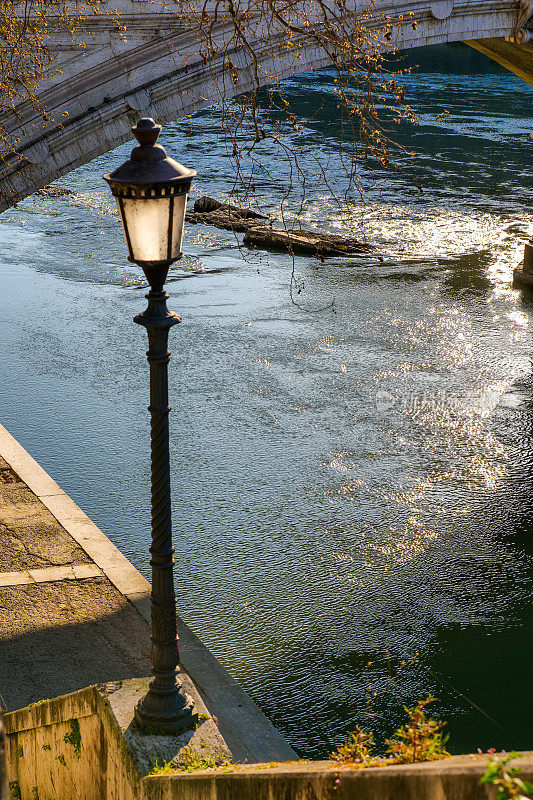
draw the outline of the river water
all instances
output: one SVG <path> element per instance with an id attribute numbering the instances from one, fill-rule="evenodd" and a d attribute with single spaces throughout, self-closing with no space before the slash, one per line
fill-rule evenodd
<path id="1" fill-rule="evenodd" d="M 405 78 L 409 102 L 420 114 L 420 124 L 398 134 L 419 153 L 415 166 L 378 176 L 363 205 L 353 205 L 353 221 L 383 258 L 313 260 L 299 257 L 295 265 L 306 286 L 302 301 L 312 309 L 335 301 L 337 312 L 306 313 L 290 303 L 290 258 L 270 253 L 246 262 L 231 233 L 188 226 L 184 261 L 170 273 L 171 306 L 183 316 L 183 324 L 171 333 L 171 435 L 178 611 L 303 756 L 324 756 L 357 724 L 373 728 L 380 740 L 402 720 L 401 706 L 433 693 L 440 700 L 435 712 L 449 722 L 451 750 L 533 748 L 531 672 L 533 641 L 530 604 L 533 518 L 533 304 L 512 287 L 512 272 L 532 231 L 533 89 L 479 55 L 459 45 L 418 51 L 410 58 L 420 69 Z M 61 200 L 29 199 L 0 218 L 0 272 L 2 283 L 0 397 L 1 421 L 148 578 L 149 531 L 148 384 L 144 332 L 130 321 L 145 304 L 141 273 L 126 261 L 118 220 L 100 176 L 129 153 L 127 145 L 60 180 L 77 194 Z M 224 194 L 231 185 L 231 167 L 217 138 L 219 117 L 209 110 L 165 129 L 164 142 L 173 156 L 198 169 L 197 194 Z M 331 75 L 326 71 L 290 80 L 287 91 L 302 108 L 322 107 L 296 141 L 304 159 L 317 150 L 330 159 L 330 175 L 335 179 L 338 128 Z M 307 199 L 306 224 L 339 229 L 334 206 L 318 186 Z M 257 185 L 267 207 L 276 205 L 266 179 Z M 451 113 L 444 121 L 434 117 L 445 108 Z"/>

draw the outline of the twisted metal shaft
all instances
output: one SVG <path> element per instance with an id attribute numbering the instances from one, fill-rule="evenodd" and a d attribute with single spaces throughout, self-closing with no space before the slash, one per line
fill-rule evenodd
<path id="1" fill-rule="evenodd" d="M 174 564 L 172 538 L 170 470 L 169 439 L 168 370 L 170 354 L 167 349 L 168 329 L 151 326 L 147 328 L 149 341 L 148 360 L 150 367 L 151 460 L 151 493 L 152 541 L 150 549 L 152 572 L 152 663 L 157 685 L 161 684 L 164 675 L 166 684 L 168 673 L 175 670 L 179 661 L 173 570 Z"/>
<path id="2" fill-rule="evenodd" d="M 149 347 L 147 355 L 150 368 L 151 468 L 152 541 L 150 546 L 152 574 L 151 613 L 151 663 L 153 676 L 148 693 L 138 705 L 135 714 L 137 721 L 143 726 L 157 729 L 161 732 L 176 733 L 193 726 L 198 717 L 190 698 L 182 692 L 178 681 L 179 665 L 175 593 L 173 577 L 173 559 L 169 440 L 168 368 L 170 354 L 167 348 L 169 328 L 181 321 L 180 317 L 167 309 L 166 302 L 168 296 L 166 292 L 151 290 L 147 296 L 148 308 L 134 320 L 147 328 Z"/>

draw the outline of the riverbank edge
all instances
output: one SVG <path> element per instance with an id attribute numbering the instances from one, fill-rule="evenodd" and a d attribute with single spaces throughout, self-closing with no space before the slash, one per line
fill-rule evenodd
<path id="1" fill-rule="evenodd" d="M 118 591 L 137 611 L 147 625 L 150 621 L 150 584 L 111 541 L 9 432 L 0 424 L 0 455 L 23 482 Z M 219 720 L 221 731 L 232 752 L 240 752 L 259 761 L 298 759 L 297 754 L 243 690 L 185 623 L 178 617 L 181 663 L 195 685 L 210 711 Z"/>

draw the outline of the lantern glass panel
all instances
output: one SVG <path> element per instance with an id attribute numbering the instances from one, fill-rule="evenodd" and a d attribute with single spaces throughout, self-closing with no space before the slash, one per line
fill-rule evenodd
<path id="1" fill-rule="evenodd" d="M 184 194 L 174 196 L 173 222 L 172 231 L 171 258 L 176 259 L 180 257 L 181 252 L 186 209 L 187 195 Z"/>
<path id="2" fill-rule="evenodd" d="M 131 250 L 130 256 L 135 261 L 146 262 L 166 261 L 168 257 L 169 218 L 171 198 L 167 196 L 147 199 L 122 197 L 117 199 L 125 234 Z"/>

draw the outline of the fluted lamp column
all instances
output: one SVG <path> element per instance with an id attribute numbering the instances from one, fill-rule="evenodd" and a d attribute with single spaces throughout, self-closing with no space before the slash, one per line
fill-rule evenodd
<path id="1" fill-rule="evenodd" d="M 172 160 L 157 142 L 161 127 L 150 118 L 143 118 L 131 129 L 139 144 L 134 148 L 128 161 L 104 177 L 116 199 L 128 249 L 128 259 L 142 267 L 151 288 L 147 295 L 148 307 L 133 320 L 147 329 L 149 348 L 147 354 L 150 371 L 151 455 L 151 486 L 152 540 L 150 546 L 152 574 L 151 613 L 151 664 L 153 677 L 147 694 L 136 707 L 135 718 L 141 727 L 155 733 L 175 734 L 193 727 L 198 719 L 198 714 L 190 697 L 183 692 L 179 678 L 179 654 L 177 636 L 175 591 L 173 577 L 173 560 L 169 443 L 168 368 L 170 354 L 167 346 L 169 329 L 182 319 L 167 308 L 167 294 L 164 287 L 170 265 L 181 257 L 181 250 L 187 195 L 196 172 Z"/>

